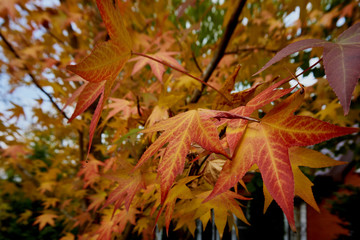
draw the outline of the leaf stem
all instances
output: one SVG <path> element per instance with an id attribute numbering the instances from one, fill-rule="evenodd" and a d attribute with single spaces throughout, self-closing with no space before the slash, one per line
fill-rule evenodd
<path id="1" fill-rule="evenodd" d="M 172 65 L 163 60 L 159 59 L 153 57 L 142 53 L 132 52 L 132 55 L 135 55 L 147 58 L 152 60 L 169 67 L 190 77 L 211 88 L 221 95 L 223 97 L 230 103 L 231 103 L 231 100 L 227 98 L 224 94 L 214 87 L 206 82 L 205 82 L 199 78 L 194 76 L 191 74 Z"/>

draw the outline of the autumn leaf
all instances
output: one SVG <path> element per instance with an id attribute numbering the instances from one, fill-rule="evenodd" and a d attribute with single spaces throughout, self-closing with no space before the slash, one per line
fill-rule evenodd
<path id="1" fill-rule="evenodd" d="M 93 195 L 90 195 L 89 198 L 91 200 L 91 204 L 88 206 L 87 211 L 89 211 L 93 209 L 96 211 L 105 200 L 107 195 L 107 193 L 102 191 L 99 192 Z"/>
<path id="2" fill-rule="evenodd" d="M 286 89 L 276 89 L 286 82 L 287 82 L 287 79 L 284 79 L 270 86 L 256 96 L 247 103 L 246 106 L 241 106 L 237 108 L 233 109 L 229 111 L 207 111 L 209 118 L 223 118 L 217 125 L 227 124 L 226 133 L 226 137 L 230 151 L 232 155 L 245 130 L 248 120 L 239 118 L 240 117 L 249 117 L 256 110 L 266 105 L 291 92 L 294 88 Z M 232 115 L 234 118 L 230 119 Z"/>
<path id="3" fill-rule="evenodd" d="M 132 42 L 128 32 L 126 29 L 122 16 L 123 12 L 121 8 L 122 4 L 119 0 L 96 0 L 97 5 L 101 15 L 111 39 L 115 41 L 119 45 L 125 46 L 128 50 L 132 48 Z"/>
<path id="4" fill-rule="evenodd" d="M 227 157 L 227 155 L 220 143 L 217 130 L 213 121 L 209 120 L 202 116 L 202 110 L 191 110 L 180 114 L 172 118 L 160 122 L 147 129 L 146 129 L 141 132 L 146 133 L 160 131 L 164 131 L 161 135 L 144 153 L 135 167 L 135 169 L 139 167 L 152 156 L 159 151 L 162 146 L 168 143 L 163 156 L 158 167 L 158 174 L 160 175 L 161 183 L 161 201 L 164 202 L 168 192 L 174 181 L 176 176 L 183 172 L 186 156 L 189 151 L 191 143 L 196 143 L 205 149 L 215 153 L 220 153 Z"/>
<path id="5" fill-rule="evenodd" d="M 291 54 L 308 48 L 323 47 L 323 58 L 326 75 L 330 85 L 338 97 L 342 106 L 344 111 L 344 115 L 348 114 L 350 108 L 351 98 L 352 94 L 360 76 L 360 68 L 358 67 L 360 64 L 360 23 L 357 23 L 342 33 L 334 43 L 323 40 L 315 39 L 308 39 L 299 41 L 291 44 L 281 50 L 266 64 L 259 71 L 254 74 L 255 75 L 265 70 L 265 69 L 279 61 L 286 56 Z"/>
<path id="6" fill-rule="evenodd" d="M 90 82 L 96 83 L 107 80 L 111 80 L 117 76 L 130 56 L 130 49 L 125 46 L 117 45 L 117 43 L 112 40 L 108 40 L 110 41 L 100 43 L 96 45 L 90 55 L 88 56 L 77 65 L 71 65 L 67 66 L 68 70 L 75 73 Z"/>
<path id="7" fill-rule="evenodd" d="M 11 103 L 14 107 L 10 109 L 8 109 L 6 110 L 12 112 L 12 115 L 8 118 L 9 120 L 13 118 L 15 118 L 17 122 L 22 115 L 25 119 L 25 114 L 24 109 L 20 106 L 12 102 Z"/>
<path id="8" fill-rule="evenodd" d="M 105 82 L 95 83 L 87 82 L 78 89 L 82 89 L 81 93 L 79 93 L 75 91 L 73 95 L 75 95 L 79 94 L 78 99 L 78 101 L 75 109 L 72 115 L 68 121 L 69 122 L 70 122 L 76 117 L 85 111 L 99 96 L 104 90 L 104 88 Z M 70 99 L 74 98 L 72 96 Z"/>
<path id="9" fill-rule="evenodd" d="M 112 102 L 107 105 L 106 108 L 110 108 L 111 109 L 105 120 L 106 121 L 117 114 L 117 113 L 121 112 L 121 118 L 126 120 L 127 119 L 132 115 L 137 115 L 137 107 L 135 106 L 131 106 L 133 105 L 130 101 L 123 99 L 114 98 L 110 98 L 110 99 Z"/>
<path id="10" fill-rule="evenodd" d="M 101 95 L 93 116 L 90 126 L 88 154 L 89 154 L 96 126 L 99 120 L 103 108 L 106 101 L 109 96 L 115 79 L 120 72 L 131 55 L 131 48 L 132 44 L 129 35 L 121 18 L 121 13 L 117 4 L 111 0 L 97 0 L 97 4 L 110 36 L 111 40 L 97 44 L 90 55 L 77 65 L 71 65 L 67 66 L 67 69 L 87 80 L 89 83 L 80 94 L 76 108 L 69 120 L 69 122 L 82 113 Z"/>
<path id="11" fill-rule="evenodd" d="M 140 56 L 133 58 L 129 61 L 137 61 L 133 68 L 132 73 L 133 76 L 135 74 L 146 65 L 150 65 L 151 69 L 153 73 L 157 78 L 160 82 L 163 82 L 162 78 L 165 71 L 165 69 L 164 65 L 151 59 L 142 57 L 143 56 Z M 165 62 L 182 70 L 185 71 L 185 70 L 181 64 L 174 58 L 171 56 L 178 54 L 177 52 L 169 52 L 161 51 L 154 54 L 146 54 L 151 57 L 152 57 L 161 61 L 165 61 Z"/>
<path id="12" fill-rule="evenodd" d="M 145 188 L 145 183 L 140 170 L 135 171 L 131 174 L 129 174 L 130 169 L 127 169 L 127 171 L 121 171 L 114 175 L 109 177 L 117 182 L 117 187 L 111 191 L 105 203 L 102 208 L 104 208 L 113 203 L 115 203 L 114 208 L 116 211 L 123 203 L 128 211 L 131 203 L 135 195 L 141 188 Z"/>
<path id="13" fill-rule="evenodd" d="M 295 195 L 300 197 L 317 211 L 320 212 L 319 208 L 314 198 L 312 190 L 313 183 L 305 176 L 299 168 L 299 166 L 304 166 L 314 168 L 321 168 L 340 165 L 344 164 L 345 162 L 338 161 L 334 160 L 319 152 L 310 149 L 297 147 L 290 147 L 289 150 L 289 158 L 291 165 L 292 171 L 294 176 L 295 188 Z M 264 194 L 265 198 L 264 211 L 265 212 L 273 199 L 268 191 L 264 185 Z"/>
<path id="14" fill-rule="evenodd" d="M 232 161 L 225 164 L 213 191 L 208 197 L 206 201 L 234 186 L 246 173 L 250 169 L 252 165 L 257 164 L 261 173 L 265 185 L 271 195 L 279 205 L 287 217 L 291 227 L 295 230 L 293 211 L 294 185 L 294 179 L 289 159 L 288 149 L 293 146 L 304 146 L 316 144 L 332 138 L 357 132 L 358 128 L 352 128 L 340 127 L 309 117 L 293 115 L 294 111 L 300 106 L 304 95 L 298 91 L 279 104 L 267 114 L 259 123 L 255 122 L 248 124 L 240 142 L 235 151 Z"/>
<path id="15" fill-rule="evenodd" d="M 54 214 L 50 213 L 45 213 L 37 217 L 33 225 L 39 224 L 39 230 L 41 230 L 48 224 L 52 226 L 56 225 L 54 219 L 58 218 L 58 216 Z"/>
<path id="16" fill-rule="evenodd" d="M 75 236 L 71 233 L 67 232 L 69 233 L 66 233 L 66 235 L 59 239 L 62 240 L 74 240 L 75 238 Z"/>
<path id="17" fill-rule="evenodd" d="M 170 224 L 176 201 L 179 199 L 191 199 L 194 197 L 190 189 L 185 185 L 188 183 L 192 181 L 198 177 L 196 176 L 188 176 L 178 181 L 175 185 L 169 192 L 168 196 L 159 211 L 156 219 L 155 221 L 156 223 L 158 219 L 163 210 L 166 209 L 165 212 L 165 226 L 167 234 L 168 234 Z"/>
<path id="18" fill-rule="evenodd" d="M 100 176 L 99 171 L 99 166 L 103 166 L 105 164 L 102 162 L 97 160 L 93 157 L 90 154 L 89 161 L 85 162 L 83 162 L 83 165 L 81 169 L 79 170 L 78 175 L 79 176 L 83 176 L 84 184 L 84 188 L 85 188 L 90 185 L 91 185 L 97 181 Z"/>
<path id="19" fill-rule="evenodd" d="M 33 212 L 32 211 L 27 209 L 27 210 L 24 211 L 26 212 L 21 213 L 19 218 L 15 221 L 18 223 L 28 224 L 26 223 L 28 223 L 28 219 L 32 216 Z"/>
<path id="20" fill-rule="evenodd" d="M 116 233 L 121 234 L 124 230 L 126 226 L 127 223 L 129 222 L 134 225 L 135 225 L 136 221 L 136 216 L 139 212 L 136 208 L 131 208 L 127 211 L 126 209 L 118 209 L 115 214 L 111 213 L 114 211 L 112 209 L 108 209 L 105 211 L 103 216 L 101 222 L 100 226 L 97 231 L 96 231 L 98 235 L 98 239 L 110 240 L 113 233 Z"/>
<path id="21" fill-rule="evenodd" d="M 220 237 L 222 237 L 228 218 L 233 218 L 233 214 L 239 219 L 245 223 L 249 224 L 242 210 L 241 205 L 236 199 L 243 200 L 251 200 L 238 194 L 231 191 L 227 191 L 222 194 L 217 196 L 210 201 L 204 202 L 204 199 L 209 195 L 210 191 L 205 191 L 196 194 L 194 199 L 188 200 L 181 200 L 183 203 L 180 202 L 176 215 L 179 219 L 176 226 L 175 230 L 185 225 L 187 225 L 190 230 L 193 229 L 192 225 L 194 225 L 196 219 L 200 219 L 202 223 L 204 230 L 210 220 L 212 220 L 211 213 L 211 209 L 213 209 L 216 228 L 218 229 Z"/>

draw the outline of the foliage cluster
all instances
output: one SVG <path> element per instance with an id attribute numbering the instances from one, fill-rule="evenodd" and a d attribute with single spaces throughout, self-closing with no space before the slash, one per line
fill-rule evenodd
<path id="1" fill-rule="evenodd" d="M 238 219 L 249 225 L 243 210 L 253 197 L 246 176 L 248 172 L 260 172 L 263 180 L 264 213 L 274 199 L 286 216 L 291 228 L 295 231 L 294 196 L 300 197 L 312 207 L 319 210 L 312 192 L 312 183 L 303 173 L 310 175 L 315 171 L 304 167 L 320 168 L 342 164 L 321 153 L 358 151 L 358 123 L 360 119 L 359 85 L 360 67 L 360 10 L 358 1 L 338 0 L 271 1 L 229 0 L 223 3 L 207 0 L 166 1 L 72 0 L 53 1 L 0 0 L 0 45 L 1 77 L 7 80 L 6 89 L 11 97 L 27 88 L 37 93 L 34 101 L 18 102 L 6 99 L 8 107 L 0 114 L 0 144 L 1 149 L 0 176 L 0 203 L 1 239 L 9 237 L 47 239 L 110 239 L 115 236 L 126 239 L 130 235 L 145 239 L 153 238 L 153 227 L 187 231 L 194 236 L 197 220 L 205 228 L 210 221 L 214 221 L 221 237 L 227 225 L 230 229 Z M 315 83 L 302 86 L 308 81 L 301 77 L 316 78 Z M 23 129 L 24 119 L 31 124 L 30 129 Z M 299 18 L 289 17 L 298 12 Z"/>

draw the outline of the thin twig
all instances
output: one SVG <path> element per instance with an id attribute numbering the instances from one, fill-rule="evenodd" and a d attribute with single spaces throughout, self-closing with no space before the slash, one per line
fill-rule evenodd
<path id="1" fill-rule="evenodd" d="M 204 72 L 202 76 L 202 78 L 204 82 L 208 82 L 213 72 L 224 55 L 225 51 L 233 33 L 238 23 L 238 19 L 245 5 L 246 1 L 247 0 L 241 0 L 235 9 L 227 25 L 225 32 L 221 41 L 210 63 Z M 196 89 L 193 93 L 190 102 L 194 103 L 198 102 L 206 85 L 207 84 L 203 84 L 201 90 Z"/>
<path id="2" fill-rule="evenodd" d="M 69 119 L 69 118 L 61 109 L 56 103 L 51 95 L 44 90 L 41 86 L 38 81 L 35 77 L 31 72 L 29 68 L 25 63 L 24 65 L 24 69 L 25 69 L 32 80 L 32 81 L 36 86 L 39 90 L 45 94 L 56 109 L 67 119 Z M 20 56 L 11 44 L 5 37 L 0 30 L 0 37 L 1 37 L 8 48 L 14 55 L 16 58 L 21 60 L 21 58 Z"/>
<path id="3" fill-rule="evenodd" d="M 199 78 L 194 76 L 191 74 L 174 66 L 170 64 L 165 61 L 157 59 L 148 55 L 142 53 L 132 52 L 133 55 L 141 56 L 152 60 L 167 66 L 188 76 L 202 83 L 202 84 L 207 86 L 213 89 L 217 92 L 223 97 L 230 103 L 232 102 L 224 95 L 224 94 L 214 87 L 206 82 L 205 82 Z"/>
<path id="4" fill-rule="evenodd" d="M 224 53 L 224 55 L 237 54 L 241 52 L 253 51 L 257 50 L 261 50 L 269 52 L 275 53 L 279 50 L 271 49 L 269 49 L 264 46 L 257 47 L 255 46 L 251 46 L 253 47 L 238 48 L 234 50 L 230 51 Z"/>
<path id="5" fill-rule="evenodd" d="M 197 68 L 200 72 L 202 75 L 203 73 L 203 72 L 199 64 L 193 51 L 190 53 L 192 53 L 192 57 Z"/>

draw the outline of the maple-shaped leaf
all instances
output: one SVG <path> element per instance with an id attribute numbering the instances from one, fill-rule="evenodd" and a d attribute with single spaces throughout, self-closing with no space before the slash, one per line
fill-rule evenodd
<path id="1" fill-rule="evenodd" d="M 161 147 L 167 143 L 164 154 L 161 159 L 158 168 L 158 174 L 160 175 L 161 183 L 161 201 L 164 202 L 168 192 L 177 176 L 183 171 L 186 157 L 189 151 L 191 143 L 196 143 L 205 149 L 209 151 L 227 156 L 226 152 L 221 146 L 216 127 L 213 121 L 203 116 L 202 111 L 200 110 L 190 110 L 169 119 L 160 122 L 142 131 L 144 133 L 160 131 L 164 131 L 160 136 L 144 153 L 135 167 L 136 168 L 140 167 L 147 160 L 160 150 Z"/>
<path id="2" fill-rule="evenodd" d="M 169 228 L 176 201 L 179 199 L 191 199 L 194 197 L 190 189 L 185 185 L 188 183 L 197 178 L 197 176 L 191 176 L 180 179 L 176 184 L 169 192 L 169 196 L 166 199 L 163 205 L 160 209 L 159 211 L 155 223 L 158 219 L 164 208 L 165 209 L 166 207 L 165 214 L 165 224 L 167 235 Z"/>
<path id="3" fill-rule="evenodd" d="M 308 39 L 299 41 L 291 44 L 281 50 L 267 63 L 259 71 L 254 74 L 255 75 L 263 71 L 270 66 L 284 58 L 284 57 L 294 53 L 308 48 L 323 47 L 323 58 L 326 75 L 330 85 L 338 97 L 342 106 L 344 111 L 344 115 L 348 114 L 350 106 L 352 94 L 360 76 L 360 23 L 357 23 L 342 33 L 334 43 L 323 40 L 315 39 Z"/>
<path id="4" fill-rule="evenodd" d="M 349 128 L 336 126 L 310 117 L 300 116 L 296 116 L 292 113 L 299 107 L 302 102 L 304 94 L 298 91 L 273 108 L 259 123 L 255 122 L 248 124 L 240 142 L 235 151 L 232 161 L 226 163 L 212 192 L 206 200 L 210 200 L 215 196 L 226 191 L 238 182 L 255 163 L 261 172 L 264 183 L 270 194 L 282 209 L 287 218 L 292 229 L 295 229 L 293 210 L 294 186 L 294 179 L 289 159 L 288 149 L 293 146 L 302 146 L 313 145 L 332 138 L 357 132 L 358 128 Z"/>
<path id="5" fill-rule="evenodd" d="M 118 209 L 123 202 L 127 210 L 129 210 L 131 202 L 135 195 L 141 188 L 145 188 L 145 184 L 140 170 L 137 170 L 130 174 L 129 175 L 130 169 L 119 172 L 115 175 L 110 177 L 112 179 L 116 181 L 118 185 L 109 195 L 103 207 L 104 208 L 110 204 L 115 203 L 114 210 Z"/>
<path id="6" fill-rule="evenodd" d="M 89 82 L 85 82 L 85 83 L 81 85 L 78 89 L 75 90 L 72 94 L 67 100 L 65 104 L 61 110 L 64 111 L 64 109 L 75 101 L 80 95 L 83 91 L 86 86 Z M 79 78 L 81 78 L 80 76 Z"/>
<path id="7" fill-rule="evenodd" d="M 104 215 L 102 218 L 100 226 L 97 231 L 96 231 L 99 235 L 97 239 L 107 240 L 111 240 L 112 233 L 116 233 L 121 234 L 124 230 L 128 222 L 129 222 L 134 225 L 135 225 L 136 221 L 136 215 L 140 212 L 136 209 L 131 207 L 128 211 L 125 209 L 118 209 L 115 214 L 111 213 L 114 211 L 110 209 L 104 211 Z"/>
<path id="8" fill-rule="evenodd" d="M 54 226 L 55 224 L 55 219 L 59 217 L 58 216 L 52 213 L 44 213 L 36 218 L 35 223 L 34 221 L 33 225 L 39 224 L 39 228 L 40 232 L 48 223 L 50 226 Z"/>
<path id="9" fill-rule="evenodd" d="M 99 207 L 105 200 L 107 196 L 107 193 L 102 191 L 99 192 L 93 195 L 90 195 L 89 198 L 91 200 L 91 204 L 88 206 L 87 211 L 89 211 L 93 209 L 96 211 Z"/>
<path id="10" fill-rule="evenodd" d="M 117 0 L 96 0 L 96 2 L 102 18 L 104 22 L 109 35 L 111 40 L 113 40 L 119 45 L 125 46 L 128 50 L 132 48 L 132 42 L 128 32 L 122 19 L 122 16 L 124 12 L 122 8 L 124 4 Z"/>
<path id="11" fill-rule="evenodd" d="M 245 106 L 241 106 L 237 108 L 233 109 L 229 111 L 215 111 L 211 110 L 207 111 L 207 117 L 212 118 L 217 118 L 222 120 L 217 125 L 227 124 L 226 133 L 226 139 L 228 143 L 231 155 L 232 155 L 246 128 L 248 121 L 247 119 L 241 119 L 241 117 L 249 117 L 256 110 L 270 103 L 291 92 L 294 88 L 286 89 L 276 89 L 289 80 L 285 79 L 270 86 L 263 91 L 248 102 Z"/>
<path id="12" fill-rule="evenodd" d="M 91 185 L 97 181 L 100 175 L 99 172 L 99 166 L 103 166 L 105 164 L 104 163 L 95 159 L 94 157 L 90 156 L 88 162 L 84 162 L 81 169 L 79 170 L 78 175 L 78 176 L 82 176 L 83 174 L 84 184 L 84 188 L 85 188 L 90 185 Z"/>
<path id="13" fill-rule="evenodd" d="M 295 195 L 300 197 L 317 211 L 319 212 L 320 210 L 314 198 L 312 190 L 313 183 L 305 176 L 299 168 L 299 166 L 304 166 L 314 168 L 321 168 L 340 165 L 345 164 L 345 162 L 338 161 L 334 160 L 319 152 L 310 149 L 297 147 L 290 147 L 289 150 L 289 157 L 294 178 L 295 186 Z M 264 212 L 265 212 L 273 199 L 264 185 L 264 197 L 265 195 Z"/>
<path id="14" fill-rule="evenodd" d="M 116 42 L 112 40 L 108 40 L 110 41 L 100 43 L 96 45 L 90 55 L 88 56 L 77 65 L 71 65 L 67 66 L 68 70 L 75 73 L 90 82 L 97 83 L 105 80 L 109 80 L 115 78 L 123 67 L 126 62 L 129 58 L 131 54 L 130 49 L 126 46 L 120 45 Z"/>
<path id="15" fill-rule="evenodd" d="M 110 108 L 112 109 L 107 116 L 105 120 L 106 121 L 117 114 L 117 113 L 122 112 L 121 117 L 121 118 L 126 120 L 127 119 L 132 115 L 136 115 L 138 112 L 137 108 L 136 106 L 132 106 L 132 104 L 130 101 L 123 99 L 114 98 L 110 98 L 110 99 L 112 102 L 107 105 L 106 108 Z"/>
<path id="16" fill-rule="evenodd" d="M 12 102 L 10 102 L 14 107 L 10 109 L 7 109 L 7 111 L 11 111 L 12 113 L 12 115 L 8 118 L 9 120 L 13 118 L 15 118 L 17 122 L 22 115 L 25 119 L 25 113 L 23 107 L 20 106 Z"/>
<path id="17" fill-rule="evenodd" d="M 244 200 L 250 200 L 250 198 L 247 198 L 240 195 L 231 191 L 227 191 L 222 194 L 217 196 L 211 200 L 207 202 L 203 202 L 210 192 L 211 191 L 206 191 L 196 194 L 195 198 L 188 200 L 180 200 L 185 203 L 180 203 L 178 208 L 174 217 L 179 219 L 178 220 L 175 230 L 180 228 L 184 225 L 187 225 L 190 230 L 192 229 L 196 219 L 200 219 L 202 223 L 204 230 L 210 220 L 213 220 L 211 214 L 211 210 L 215 211 L 214 212 L 214 217 L 216 228 L 218 229 L 220 237 L 222 237 L 225 227 L 228 220 L 233 218 L 233 214 L 242 221 L 247 224 L 249 224 L 241 208 L 242 205 L 235 199 Z M 232 226 L 229 226 L 231 230 Z"/>
<path id="18" fill-rule="evenodd" d="M 76 65 L 71 65 L 67 66 L 68 70 L 80 76 L 89 82 L 79 95 L 78 99 L 79 99 L 74 112 L 68 121 L 70 122 L 77 116 L 82 113 L 101 95 L 96 108 L 90 126 L 88 154 L 89 152 L 96 126 L 100 118 L 101 112 L 107 99 L 110 95 L 112 87 L 116 77 L 120 72 L 131 55 L 131 48 L 132 44 L 128 33 L 122 20 L 121 13 L 119 6 L 116 1 L 110 0 L 96 0 L 97 4 L 111 39 L 109 41 L 100 43 L 96 45 L 90 55 L 86 57 L 83 61 Z"/>
<path id="19" fill-rule="evenodd" d="M 162 78 L 165 71 L 165 69 L 164 65 L 151 59 L 142 57 L 141 55 L 130 60 L 131 61 L 137 61 L 133 68 L 132 73 L 133 76 L 136 73 L 141 69 L 148 64 L 150 66 L 153 73 L 157 78 L 160 82 L 163 82 Z M 178 54 L 177 52 L 168 52 L 163 51 L 153 54 L 146 54 L 151 57 L 152 57 L 161 61 L 165 61 L 165 62 L 182 70 L 185 71 L 185 70 L 181 64 L 174 58 L 171 56 Z"/>

